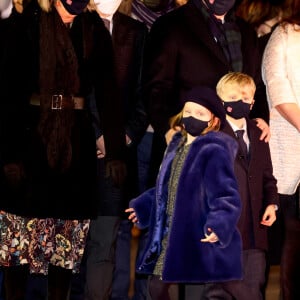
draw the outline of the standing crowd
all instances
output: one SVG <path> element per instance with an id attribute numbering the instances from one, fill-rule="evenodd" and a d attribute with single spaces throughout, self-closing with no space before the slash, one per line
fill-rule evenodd
<path id="1" fill-rule="evenodd" d="M 264 300 L 270 265 L 280 264 L 280 300 L 300 300 L 300 238 L 300 171 L 298 164 L 300 153 L 300 81 L 297 70 L 300 65 L 300 0 L 129 0 L 1 0 L 0 7 L 0 141 L 0 300 L 248 300 Z M 138 236 L 138 246 L 132 243 L 132 236 Z"/>

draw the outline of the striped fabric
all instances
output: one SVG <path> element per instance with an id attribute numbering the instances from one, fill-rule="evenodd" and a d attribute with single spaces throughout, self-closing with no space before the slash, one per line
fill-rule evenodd
<path id="1" fill-rule="evenodd" d="M 160 16 L 172 10 L 176 7 L 175 2 L 175 0 L 169 0 L 167 5 L 165 6 L 163 10 L 159 11 L 154 11 L 149 8 L 144 4 L 142 0 L 133 0 L 132 3 L 131 13 L 133 18 L 134 18 L 145 23 L 148 28 L 149 29 L 150 29 L 154 21 Z"/>

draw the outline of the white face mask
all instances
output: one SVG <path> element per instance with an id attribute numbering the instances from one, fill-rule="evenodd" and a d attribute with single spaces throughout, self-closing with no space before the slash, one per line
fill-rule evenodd
<path id="1" fill-rule="evenodd" d="M 13 0 L 1 0 L 0 3 L 0 11 L 4 11 L 6 9 L 11 5 L 12 1 Z"/>
<path id="2" fill-rule="evenodd" d="M 0 0 L 0 12 L 1 18 L 8 18 L 11 13 L 11 12 L 13 5 L 11 0 Z"/>
<path id="3" fill-rule="evenodd" d="M 111 16 L 116 12 L 122 0 L 95 0 L 94 2 L 98 12 L 102 15 L 106 17 L 110 17 Z"/>

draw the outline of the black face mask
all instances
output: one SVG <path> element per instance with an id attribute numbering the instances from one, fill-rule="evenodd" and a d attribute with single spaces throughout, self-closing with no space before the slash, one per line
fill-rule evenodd
<path id="1" fill-rule="evenodd" d="M 219 16 L 221 16 L 225 14 L 234 6 L 235 2 L 235 0 L 215 0 L 213 4 L 210 3 L 209 0 L 205 0 L 205 2 L 212 14 Z"/>
<path id="2" fill-rule="evenodd" d="M 204 129 L 208 127 L 208 121 L 203 121 L 190 116 L 191 117 L 186 117 L 182 118 L 182 122 L 186 131 L 191 135 L 195 137 L 195 136 L 199 136 L 203 131 Z"/>
<path id="3" fill-rule="evenodd" d="M 238 101 L 227 102 L 223 102 L 226 113 L 228 115 L 235 119 L 240 119 L 246 117 L 248 117 L 250 112 L 251 104 L 243 102 L 242 100 L 238 100 Z"/>

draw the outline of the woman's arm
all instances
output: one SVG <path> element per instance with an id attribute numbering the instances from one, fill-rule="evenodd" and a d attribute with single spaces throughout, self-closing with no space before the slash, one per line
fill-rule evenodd
<path id="1" fill-rule="evenodd" d="M 282 103 L 284 104 L 280 104 L 275 107 L 282 117 L 284 118 L 290 123 L 300 132 L 300 109 L 298 105 L 294 103 Z"/>

